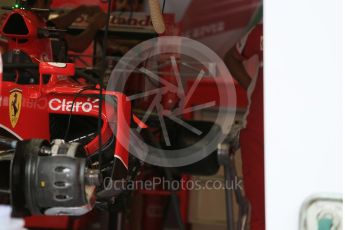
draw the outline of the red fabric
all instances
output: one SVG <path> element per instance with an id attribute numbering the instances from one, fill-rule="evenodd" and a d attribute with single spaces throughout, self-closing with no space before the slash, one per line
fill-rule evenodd
<path id="1" fill-rule="evenodd" d="M 259 60 L 262 61 L 263 61 L 263 24 L 259 24 L 253 28 L 249 33 L 246 38 L 241 42 L 244 42 L 244 48 L 241 54 L 244 58 L 248 59 L 255 55 L 259 55 Z"/>
<path id="2" fill-rule="evenodd" d="M 252 102 L 250 111 L 247 122 L 247 127 L 241 131 L 240 138 L 244 183 L 245 193 L 251 204 L 251 230 L 265 230 L 265 214 L 264 171 L 264 142 L 263 119 L 263 78 L 259 76 L 252 97 Z"/>
<path id="3" fill-rule="evenodd" d="M 265 215 L 264 182 L 264 131 L 263 108 L 263 68 L 260 67 L 255 87 L 251 97 L 251 105 L 249 109 L 249 113 L 247 119 L 247 127 L 241 131 L 240 140 L 243 165 L 243 169 L 245 192 L 251 204 L 251 230 L 265 230 Z M 261 63 L 263 60 L 263 25 L 259 24 L 251 31 L 246 40 L 241 55 L 246 59 L 258 54 Z"/>

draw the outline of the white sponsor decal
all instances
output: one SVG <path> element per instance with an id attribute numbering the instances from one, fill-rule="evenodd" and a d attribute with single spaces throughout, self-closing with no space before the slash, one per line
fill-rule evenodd
<path id="1" fill-rule="evenodd" d="M 75 101 L 74 104 L 73 104 L 73 100 L 62 99 L 54 98 L 49 101 L 49 107 L 52 111 L 56 111 L 69 112 L 72 110 L 73 113 L 74 112 L 86 112 L 86 113 L 90 112 L 94 109 L 98 109 L 99 108 L 98 103 L 99 100 L 98 99 L 94 99 L 92 102 L 90 98 L 85 102 Z M 72 105 L 73 105 L 73 109 L 72 109 Z"/>
<path id="2" fill-rule="evenodd" d="M 64 68 L 68 65 L 65 63 L 52 62 L 48 62 L 48 64 L 54 67 L 63 68 Z"/>
<path id="3" fill-rule="evenodd" d="M 188 36 L 190 36 L 194 38 L 200 38 L 215 35 L 221 33 L 225 31 L 225 22 L 220 21 L 220 22 L 213 23 L 208 25 L 200 26 L 202 27 L 193 28 L 192 30 L 186 31 L 185 35 Z"/>

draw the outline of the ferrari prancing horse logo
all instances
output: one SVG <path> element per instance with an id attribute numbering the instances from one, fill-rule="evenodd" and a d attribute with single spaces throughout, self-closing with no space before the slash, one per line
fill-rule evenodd
<path id="1" fill-rule="evenodd" d="M 21 110 L 22 102 L 22 91 L 18 89 L 14 89 L 10 91 L 9 102 L 9 116 L 11 124 L 13 128 L 16 126 L 19 119 L 20 114 Z"/>

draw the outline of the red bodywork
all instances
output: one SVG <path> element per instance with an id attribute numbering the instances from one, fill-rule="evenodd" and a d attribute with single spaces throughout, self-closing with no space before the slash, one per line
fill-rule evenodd
<path id="1" fill-rule="evenodd" d="M 82 89 L 81 85 L 77 85 L 72 81 L 67 78 L 41 86 L 21 85 L 10 82 L 1 82 L 1 93 L 2 103 L 0 109 L 0 113 L 3 114 L 0 118 L 0 127 L 6 130 L 19 139 L 37 138 L 50 139 L 51 135 L 49 128 L 49 114 L 63 114 L 70 115 L 71 105 L 75 95 Z M 114 96 L 117 100 L 117 108 L 111 108 L 109 104 L 103 101 L 103 111 L 109 111 L 113 110 L 117 112 L 108 118 L 104 112 L 102 115 L 103 124 L 102 131 L 102 139 L 105 144 L 113 135 L 112 130 L 108 124 L 117 120 L 117 139 L 122 136 L 129 136 L 129 127 L 131 110 L 130 105 L 123 94 L 115 92 L 104 92 L 105 95 Z M 98 90 L 86 90 L 76 99 L 72 114 L 87 116 L 98 118 L 98 100 L 91 96 L 98 96 Z M 10 121 L 10 94 L 15 91 L 22 93 L 21 109 L 17 124 L 13 127 Z M 128 165 L 128 152 L 124 142 L 129 138 L 122 137 L 121 143 L 116 144 L 115 156 L 121 159 L 126 167 Z M 98 149 L 98 138 L 96 137 L 89 143 L 85 147 L 89 154 L 95 153 Z M 128 132 L 125 131 L 127 128 Z"/>
<path id="2" fill-rule="evenodd" d="M 45 28 L 45 22 L 33 12 L 19 9 L 15 9 L 9 14 L 1 29 L 2 35 L 8 39 L 8 48 L 7 52 L 11 52 L 15 53 L 20 51 L 30 57 L 33 64 L 39 65 L 36 83 L 25 84 L 18 82 L 19 72 L 16 70 L 17 75 L 15 79 L 10 81 L 4 78 L 5 74 L 0 73 L 0 135 L 4 134 L 22 140 L 22 139 L 39 138 L 51 140 L 54 130 L 51 129 L 50 122 L 50 116 L 62 114 L 65 115 L 92 117 L 98 120 L 99 112 L 99 90 L 93 89 L 87 83 L 80 83 L 72 79 L 75 72 L 74 64 L 68 63 L 54 63 L 52 59 L 52 53 L 51 42 L 49 38 L 38 38 L 38 28 Z M 121 161 L 124 167 L 128 169 L 128 159 L 129 155 L 128 151 L 131 116 L 131 106 L 130 102 L 124 94 L 117 92 L 103 91 L 103 97 L 107 95 L 116 100 L 116 106 L 103 100 L 102 105 L 102 143 L 105 144 L 115 136 L 115 145 L 114 156 Z M 44 219 L 32 217 L 27 220 L 26 227 L 52 227 L 55 222 L 47 223 L 54 220 L 60 223 L 68 221 L 67 217 L 59 217 L 56 219 L 51 219 L 53 217 L 42 218 Z M 84 146 L 90 156 L 99 150 L 98 135 Z M 17 34 L 5 27 L 8 26 L 13 27 L 13 18 L 17 18 L 28 31 L 24 30 Z M 50 76 L 48 83 L 43 80 L 46 75 Z M 6 66 L 4 66 L 4 72 L 6 71 Z M 72 110 L 72 104 L 74 100 L 74 105 Z M 115 125 L 115 129 L 110 126 Z M 2 66 L 0 61 L 0 70 Z M 14 63 L 19 65 L 23 63 Z"/>
<path id="3" fill-rule="evenodd" d="M 8 38 L 8 49 L 13 50 L 17 49 L 27 54 L 34 60 L 37 62 L 44 61 L 52 61 L 52 53 L 51 42 L 49 38 L 38 39 L 38 29 L 46 27 L 43 19 L 37 16 L 34 12 L 18 9 L 8 14 L 2 25 L 1 32 L 2 36 Z M 21 17 L 22 19 L 15 22 L 22 22 L 23 19 L 27 28 L 27 34 L 22 33 L 20 34 L 8 33 L 13 31 L 7 31 L 7 27 L 20 26 L 18 25 L 14 25 L 10 22 L 16 17 Z M 27 42 L 23 42 L 24 39 Z"/>
<path id="4" fill-rule="evenodd" d="M 0 109 L 1 116 L 0 123 L 1 128 L 5 129 L 19 139 L 36 138 L 50 139 L 51 135 L 49 128 L 49 114 L 71 114 L 71 106 L 75 95 L 89 85 L 77 82 L 69 77 L 74 75 L 74 64 L 50 63 L 46 61 L 53 61 L 50 40 L 49 38 L 38 38 L 38 28 L 45 28 L 44 21 L 37 16 L 32 12 L 18 9 L 12 12 L 5 21 L 1 30 L 3 36 L 8 38 L 8 51 L 14 50 L 19 50 L 31 57 L 32 61 L 39 64 L 39 84 L 18 84 L 15 82 L 7 82 L 0 79 L 1 85 L 1 95 L 2 101 Z M 102 132 L 102 139 L 105 144 L 113 135 L 112 130 L 108 124 L 116 121 L 117 127 L 116 137 L 122 141 L 116 143 L 115 156 L 121 159 L 125 166 L 128 167 L 128 147 L 129 127 L 131 116 L 131 106 L 125 95 L 121 93 L 104 91 L 102 95 L 107 95 L 115 97 L 117 102 L 117 108 L 112 108 L 109 103 L 103 101 L 103 109 L 102 119 L 103 123 Z M 85 90 L 75 99 L 72 115 L 77 115 L 88 116 L 98 118 L 99 109 L 98 102 L 99 90 Z M 6 33 L 6 27 L 13 16 L 14 16 L 20 15 L 24 20 L 28 30 L 28 34 L 22 35 L 10 34 Z M 14 90 L 21 94 L 21 103 L 18 120 L 15 126 L 10 123 L 10 95 Z M 98 139 L 97 137 L 85 146 L 89 154 L 95 153 L 98 149 Z M 45 84 L 43 82 L 43 75 L 51 75 L 49 82 Z M 106 115 L 105 111 L 110 111 L 113 110 L 115 114 L 107 113 L 110 117 Z M 27 42 L 19 42 L 24 39 Z"/>

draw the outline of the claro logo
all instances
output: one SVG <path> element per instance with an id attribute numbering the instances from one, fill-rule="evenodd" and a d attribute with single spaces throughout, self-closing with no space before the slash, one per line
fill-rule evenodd
<path id="1" fill-rule="evenodd" d="M 99 99 L 95 99 L 92 101 L 91 102 L 91 98 L 88 98 L 86 102 L 75 101 L 73 106 L 73 110 L 72 108 L 73 100 L 69 100 L 63 99 L 54 98 L 49 101 L 49 108 L 53 111 L 69 112 L 72 110 L 72 112 L 83 112 L 87 113 L 92 111 L 93 109 L 97 109 L 99 108 L 98 103 Z"/>

